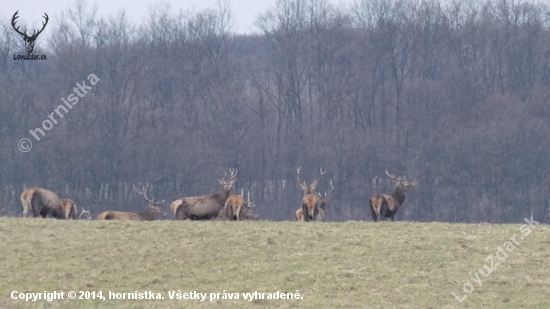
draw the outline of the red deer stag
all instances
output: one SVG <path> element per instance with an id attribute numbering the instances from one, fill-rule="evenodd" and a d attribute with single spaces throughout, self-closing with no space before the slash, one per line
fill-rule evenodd
<path id="1" fill-rule="evenodd" d="M 174 213 L 177 220 L 211 220 L 216 218 L 225 205 L 227 199 L 228 199 L 233 188 L 233 184 L 236 182 L 237 170 L 230 170 L 229 178 L 226 172 L 224 177 L 217 180 L 221 184 L 222 188 L 220 192 L 194 197 L 186 197 L 176 200 L 171 204 L 171 208 Z"/>
<path id="2" fill-rule="evenodd" d="M 304 196 L 302 200 L 301 206 L 302 214 L 301 216 L 302 220 L 299 220 L 299 211 L 296 212 L 296 216 L 298 221 L 303 221 L 307 222 L 317 220 L 317 216 L 319 215 L 319 196 L 314 193 L 314 191 L 318 183 L 326 172 L 320 168 L 320 175 L 318 179 L 308 186 L 305 182 L 300 180 L 299 177 L 301 167 L 297 168 L 297 173 L 298 185 L 304 192 Z"/>
<path id="3" fill-rule="evenodd" d="M 333 191 L 334 187 L 331 179 L 330 184 L 331 187 L 328 193 L 326 192 L 322 195 L 318 193 L 316 193 L 319 197 L 319 213 L 317 217 L 316 216 L 316 221 L 320 221 L 325 222 L 328 210 L 327 212 L 327 206 L 331 196 L 332 196 Z"/>
<path id="4" fill-rule="evenodd" d="M 243 188 L 241 195 L 231 195 L 225 203 L 224 209 L 226 216 L 229 221 L 233 221 L 246 220 L 249 216 L 253 215 L 251 208 L 255 207 L 254 203 L 250 201 L 250 192 L 247 193 L 247 200 L 245 203 L 244 196 L 244 190 Z"/>
<path id="5" fill-rule="evenodd" d="M 42 216 L 44 218 L 48 217 L 48 216 L 57 218 L 58 219 L 66 219 L 65 213 L 61 207 L 61 203 L 56 193 L 48 190 L 36 187 L 32 187 L 24 191 L 20 197 L 22 205 L 22 213 L 21 217 L 25 217 L 30 209 L 32 209 L 34 217 Z"/>
<path id="6" fill-rule="evenodd" d="M 331 188 L 329 192 L 325 192 L 324 195 L 315 192 L 314 195 L 315 193 L 318 197 L 319 201 L 319 208 L 317 218 L 316 216 L 315 221 L 320 221 L 324 222 L 326 221 L 327 209 L 327 205 L 330 198 L 333 192 L 334 187 L 332 183 L 332 181 L 330 181 Z M 303 212 L 301 208 L 296 211 L 296 220 L 299 221 L 304 221 Z"/>
<path id="7" fill-rule="evenodd" d="M 153 201 L 147 197 L 145 186 L 142 191 L 137 190 L 135 186 L 133 186 L 134 191 L 145 199 L 149 203 L 145 211 L 140 213 L 130 212 L 108 211 L 103 212 L 98 216 L 98 220 L 120 220 L 143 221 L 151 221 L 156 220 L 158 214 L 160 214 L 166 218 L 166 213 L 162 211 L 161 206 L 164 201 L 156 202 Z"/>
<path id="8" fill-rule="evenodd" d="M 383 221 L 389 216 L 393 222 L 394 221 L 396 213 L 405 200 L 405 192 L 419 185 L 416 181 L 408 182 L 403 176 L 397 177 L 391 174 L 390 175 L 386 169 L 386 173 L 395 184 L 395 191 L 391 194 L 375 194 L 371 197 L 370 202 L 373 220 L 376 222 L 381 220 Z"/>
<path id="9" fill-rule="evenodd" d="M 62 207 L 64 214 L 65 212 L 65 218 L 68 219 L 81 220 L 82 216 L 87 215 L 87 216 L 86 220 L 90 219 L 90 212 L 86 210 L 82 206 L 82 211 L 79 216 L 78 213 L 78 208 L 74 202 L 72 200 L 68 199 L 61 199 L 61 209 Z"/>

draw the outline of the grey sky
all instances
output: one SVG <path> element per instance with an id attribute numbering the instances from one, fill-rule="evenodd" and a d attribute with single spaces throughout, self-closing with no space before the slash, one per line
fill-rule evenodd
<path id="1" fill-rule="evenodd" d="M 194 8 L 199 11 L 208 8 L 215 8 L 218 0 L 144 0 L 140 1 L 132 0 L 88 0 L 87 2 L 90 7 L 97 3 L 99 16 L 105 16 L 114 15 L 124 8 L 130 21 L 138 23 L 147 15 L 150 7 L 160 2 L 170 3 L 173 12 L 186 11 Z M 17 21 L 22 21 L 31 26 L 36 27 L 40 26 L 45 11 L 48 15 L 51 22 L 64 11 L 74 3 L 74 0 L 51 0 L 29 1 L 12 1 L 2 0 L 0 12 L 0 18 L 10 21 L 15 11 L 19 10 L 20 17 Z M 229 0 L 236 28 L 236 32 L 241 33 L 248 33 L 257 31 L 253 24 L 259 14 L 263 13 L 276 3 L 276 0 Z M 345 3 L 351 3 L 353 0 L 329 0 L 329 2 L 334 4 Z"/>

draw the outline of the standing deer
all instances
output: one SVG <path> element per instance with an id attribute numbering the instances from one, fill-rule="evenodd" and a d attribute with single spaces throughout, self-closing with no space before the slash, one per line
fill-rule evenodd
<path id="1" fill-rule="evenodd" d="M 228 199 L 233 188 L 233 184 L 236 182 L 237 170 L 230 170 L 230 176 L 228 177 L 226 172 L 224 178 L 217 179 L 222 187 L 221 191 L 219 192 L 206 195 L 194 197 L 186 197 L 176 200 L 171 204 L 171 208 L 174 213 L 177 220 L 211 220 L 216 218 L 225 205 L 227 199 Z"/>
<path id="2" fill-rule="evenodd" d="M 165 217 L 168 215 L 162 211 L 161 206 L 165 201 L 155 202 L 148 198 L 146 194 L 146 190 L 144 186 L 142 191 L 137 190 L 135 186 L 133 186 L 134 191 L 145 199 L 149 203 L 147 207 L 144 211 L 140 213 L 130 212 L 108 211 L 104 211 L 98 216 L 98 220 L 121 220 L 144 221 L 151 221 L 156 220 L 158 213 Z"/>
<path id="3" fill-rule="evenodd" d="M 56 193 L 48 190 L 36 187 L 32 187 L 24 191 L 20 197 L 22 205 L 22 212 L 21 217 L 25 217 L 30 209 L 32 209 L 34 217 L 42 216 L 44 218 L 49 216 L 59 219 L 66 219 L 65 213 L 61 207 L 61 203 Z"/>
<path id="4" fill-rule="evenodd" d="M 386 217 L 390 217 L 392 222 L 394 221 L 395 215 L 399 208 L 403 203 L 405 199 L 405 192 L 417 186 L 417 181 L 408 182 L 403 176 L 397 177 L 391 174 L 390 175 L 386 169 L 386 173 L 395 184 L 395 191 L 391 194 L 375 194 L 371 197 L 370 202 L 373 220 L 376 222 L 381 220 L 384 221 Z"/>
<path id="5" fill-rule="evenodd" d="M 248 191 L 247 200 L 245 203 L 244 199 L 244 190 L 243 188 L 241 195 L 231 195 L 225 203 L 224 209 L 226 216 L 229 221 L 234 221 L 245 220 L 251 214 L 253 214 L 251 208 L 255 207 L 254 203 L 250 201 L 250 194 Z"/>
<path id="6" fill-rule="evenodd" d="M 300 180 L 299 176 L 301 167 L 297 168 L 297 175 L 298 185 L 304 192 L 304 196 L 302 200 L 301 207 L 302 212 L 301 216 L 302 220 L 299 219 L 299 211 L 296 212 L 296 217 L 298 221 L 304 221 L 308 222 L 313 220 L 317 220 L 317 217 L 319 213 L 319 201 L 320 197 L 313 192 L 318 184 L 318 183 L 326 172 L 326 169 L 324 172 L 320 167 L 320 175 L 318 179 L 308 186 L 304 181 Z"/>
<path id="7" fill-rule="evenodd" d="M 327 209 L 327 205 L 330 198 L 333 192 L 334 187 L 332 183 L 332 181 L 330 181 L 331 188 L 329 192 L 325 192 L 324 195 L 315 192 L 314 194 L 318 196 L 319 202 L 318 206 L 319 206 L 318 214 L 316 218 L 315 217 L 315 221 L 320 221 L 324 222 L 326 221 Z M 304 221 L 303 212 L 301 208 L 296 211 L 296 220 L 299 221 Z"/>
<path id="8" fill-rule="evenodd" d="M 321 221 L 325 223 L 328 210 L 327 211 L 327 206 L 331 196 L 332 196 L 333 191 L 334 187 L 331 179 L 330 184 L 331 187 L 328 193 L 326 192 L 322 195 L 318 193 L 316 193 L 319 197 L 319 213 L 317 217 L 316 216 L 316 221 Z"/>
<path id="9" fill-rule="evenodd" d="M 90 219 L 90 212 L 86 210 L 82 206 L 82 211 L 79 216 L 78 213 L 78 208 L 74 202 L 72 200 L 68 199 L 61 199 L 61 207 L 63 210 L 65 214 L 65 218 L 68 219 L 80 220 L 81 219 L 83 215 L 87 215 L 87 220 Z"/>

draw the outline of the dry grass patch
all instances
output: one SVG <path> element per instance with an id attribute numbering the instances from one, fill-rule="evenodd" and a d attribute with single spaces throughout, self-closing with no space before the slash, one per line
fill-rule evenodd
<path id="1" fill-rule="evenodd" d="M 521 236 L 518 225 L 418 223 L 399 222 L 393 223 L 348 222 L 342 223 L 250 222 L 177 222 L 173 221 L 135 222 L 63 221 L 44 219 L 0 218 L 0 308 L 197 308 L 207 307 L 230 308 L 536 308 L 550 308 L 550 282 L 549 278 L 550 232 L 547 226 L 539 226 L 523 240 L 517 240 L 521 243 L 487 278 L 482 277 L 482 287 L 468 279 L 485 264 L 485 258 L 515 234 Z M 19 292 L 68 291 L 101 291 L 106 297 L 109 290 L 117 293 L 150 291 L 163 294 L 165 300 L 78 300 L 25 302 L 11 299 L 9 294 L 14 290 Z M 194 300 L 169 300 L 168 291 L 197 292 L 239 293 L 240 300 L 220 300 L 202 302 Z M 244 300 L 241 293 L 254 292 L 297 292 L 301 294 L 303 300 Z M 450 293 L 464 294 L 462 287 L 467 282 L 472 282 L 475 290 L 460 304 Z"/>

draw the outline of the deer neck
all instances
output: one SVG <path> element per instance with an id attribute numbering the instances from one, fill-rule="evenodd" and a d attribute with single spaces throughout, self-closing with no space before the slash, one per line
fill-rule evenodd
<path id="1" fill-rule="evenodd" d="M 138 214 L 141 220 L 144 221 L 151 221 L 155 219 L 156 213 L 155 211 L 149 208 L 143 212 Z"/>
<path id="2" fill-rule="evenodd" d="M 217 193 L 217 198 L 221 205 L 224 205 L 226 201 L 229 197 L 231 193 L 231 190 L 224 190 L 223 187 L 221 191 Z"/>
<path id="3" fill-rule="evenodd" d="M 62 208 L 60 207 L 61 208 L 57 208 L 53 209 L 52 214 L 56 219 L 69 219 L 65 217 L 67 216 L 66 215 Z"/>
<path id="4" fill-rule="evenodd" d="M 396 199 L 398 203 L 399 206 L 402 205 L 405 199 L 405 193 L 406 191 L 399 187 L 396 187 L 393 193 L 392 194 Z"/>

